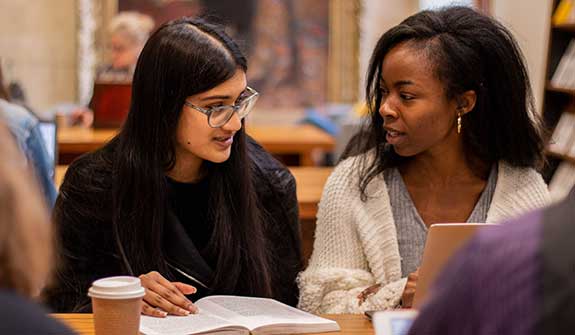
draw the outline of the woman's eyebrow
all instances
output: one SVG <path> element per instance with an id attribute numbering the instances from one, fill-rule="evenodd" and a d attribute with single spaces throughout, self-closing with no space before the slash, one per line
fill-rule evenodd
<path id="1" fill-rule="evenodd" d="M 400 88 L 406 86 L 416 85 L 413 81 L 409 80 L 400 80 L 395 82 L 394 82 L 392 86 L 396 88 Z M 386 84 L 384 80 L 380 80 L 380 87 L 386 87 Z"/>
<path id="2" fill-rule="evenodd" d="M 411 85 L 415 85 L 416 84 L 412 81 L 408 80 L 401 80 L 394 83 L 394 87 L 399 87 Z"/>
<path id="3" fill-rule="evenodd" d="M 200 99 L 201 101 L 214 100 L 224 100 L 229 99 L 232 97 L 228 95 L 214 95 L 212 96 L 208 96 Z"/>
<path id="4" fill-rule="evenodd" d="M 219 100 L 223 100 L 232 99 L 233 97 L 229 95 L 212 95 L 210 96 L 204 97 L 200 99 L 200 101 Z M 246 87 L 238 96 L 238 97 L 242 95 L 246 90 Z"/>

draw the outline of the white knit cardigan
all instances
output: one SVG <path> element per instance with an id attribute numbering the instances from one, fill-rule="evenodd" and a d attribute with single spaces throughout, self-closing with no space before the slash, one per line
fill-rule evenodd
<path id="1" fill-rule="evenodd" d="M 359 157 L 351 157 L 341 162 L 328 179 L 319 205 L 313 253 L 307 269 L 297 277 L 300 290 L 299 308 L 317 314 L 334 313 L 360 313 L 366 310 L 382 310 L 392 308 L 398 304 L 407 279 L 401 277 L 400 257 L 395 226 L 387 188 L 382 174 L 372 179 L 366 190 L 369 197 L 366 202 L 361 202 L 358 184 L 359 180 L 356 161 Z M 513 167 L 501 161 L 498 165 L 498 176 L 496 186 L 486 222 L 499 222 L 530 210 L 541 207 L 549 203 L 549 196 L 547 187 L 541 176 L 534 169 Z M 366 288 L 379 282 L 384 286 L 359 307 L 357 295 Z"/>

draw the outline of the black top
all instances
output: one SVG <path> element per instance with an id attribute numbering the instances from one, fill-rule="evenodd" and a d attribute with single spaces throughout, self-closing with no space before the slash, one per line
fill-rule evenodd
<path id="1" fill-rule="evenodd" d="M 86 294 L 92 282 L 97 279 L 110 276 L 129 275 L 120 255 L 113 230 L 111 192 L 113 184 L 113 169 L 116 142 L 112 141 L 102 149 L 82 156 L 70 165 L 60 189 L 54 212 L 54 218 L 59 240 L 59 267 L 53 285 L 42 292 L 47 305 L 57 312 L 87 312 L 91 311 L 90 300 Z M 297 273 L 302 270 L 298 209 L 295 180 L 289 171 L 254 141 L 248 137 L 247 146 L 254 182 L 254 186 L 258 201 L 266 211 L 264 233 L 269 245 L 269 252 L 274 261 L 270 270 L 272 277 L 273 298 L 293 306 L 297 305 L 299 293 L 296 282 Z M 211 226 L 198 225 L 204 212 L 194 210 L 195 205 L 188 207 L 186 197 L 200 196 L 201 192 L 186 190 L 186 186 L 202 188 L 202 185 L 184 185 L 182 190 L 176 185 L 175 207 L 167 212 L 162 230 L 163 252 L 168 273 L 162 273 L 168 280 L 183 282 L 197 287 L 199 292 L 189 297 L 195 300 L 201 296 L 222 293 L 209 288 L 214 275 L 213 260 L 203 258 L 202 251 Z M 243 291 L 231 294 L 243 295 Z M 202 229 L 207 229 L 199 234 L 195 234 Z"/>
<path id="2" fill-rule="evenodd" d="M 51 335 L 71 335 L 75 333 L 58 321 L 49 317 L 44 309 L 28 300 L 10 291 L 0 290 L 0 304 L 2 313 L 0 313 L 0 334 L 5 335 L 36 335 L 40 334 Z"/>
<path id="3" fill-rule="evenodd" d="M 207 247 L 213 231 L 213 219 L 208 216 L 208 206 L 209 178 L 207 177 L 196 183 L 185 183 L 179 182 L 167 177 L 169 202 L 173 212 L 180 222 L 193 243 L 210 267 L 216 268 L 216 260 L 207 253 Z"/>

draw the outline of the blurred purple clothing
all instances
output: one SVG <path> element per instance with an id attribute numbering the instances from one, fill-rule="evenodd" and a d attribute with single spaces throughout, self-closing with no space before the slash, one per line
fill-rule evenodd
<path id="1" fill-rule="evenodd" d="M 459 256 L 452 260 L 435 285 L 432 299 L 424 306 L 409 332 L 415 335 L 455 334 L 478 335 L 519 335 L 536 334 L 542 288 L 541 274 L 542 268 L 541 256 L 539 252 L 542 234 L 542 211 L 536 211 L 498 228 L 482 231 L 462 250 Z"/>

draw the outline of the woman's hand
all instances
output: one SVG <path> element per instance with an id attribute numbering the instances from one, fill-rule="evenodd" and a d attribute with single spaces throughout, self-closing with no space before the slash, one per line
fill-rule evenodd
<path id="1" fill-rule="evenodd" d="M 79 107 L 81 108 L 74 109 L 69 116 L 71 125 L 77 125 L 88 128 L 92 126 L 94 119 L 94 113 L 91 109 L 84 107 Z"/>
<path id="2" fill-rule="evenodd" d="M 367 288 L 363 291 L 357 296 L 358 301 L 358 305 L 361 306 L 367 299 L 370 296 L 377 293 L 381 287 L 381 284 L 378 283 Z"/>
<path id="3" fill-rule="evenodd" d="M 191 313 L 197 313 L 198 309 L 192 302 L 185 297 L 185 295 L 192 294 L 197 291 L 195 287 L 179 282 L 170 282 L 157 272 L 153 271 L 139 277 L 146 292 L 143 300 L 142 313 L 146 315 L 157 317 L 164 317 L 170 314 L 172 315 L 185 316 Z"/>
<path id="4" fill-rule="evenodd" d="M 402 308 L 412 308 L 413 304 L 414 297 L 416 290 L 418 278 L 418 273 L 419 269 L 414 272 L 410 273 L 408 276 L 408 280 L 404 289 L 401 300 L 402 304 L 401 303 Z"/>

